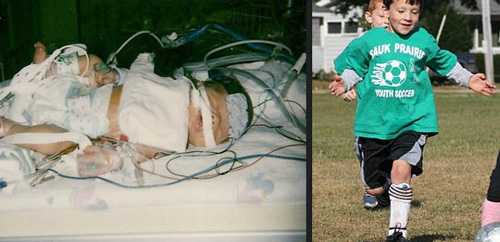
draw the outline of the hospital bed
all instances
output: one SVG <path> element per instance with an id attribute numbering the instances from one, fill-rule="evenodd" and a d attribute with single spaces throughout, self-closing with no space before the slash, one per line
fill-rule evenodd
<path id="1" fill-rule="evenodd" d="M 255 107 L 255 125 L 240 139 L 230 147 L 231 152 L 212 155 L 202 152 L 181 156 L 169 155 L 147 163 L 148 169 L 167 172 L 173 179 L 167 179 L 145 173 L 139 173 L 130 166 L 94 179 L 82 179 L 77 176 L 75 162 L 63 159 L 51 169 L 47 180 L 35 186 L 30 185 L 30 175 L 34 170 L 34 163 L 44 157 L 40 154 L 0 141 L 0 176 L 8 185 L 0 190 L 0 241 L 306 241 L 306 200 L 305 91 L 305 74 L 291 72 L 294 63 L 277 60 L 258 60 L 249 62 L 226 65 L 219 71 L 231 72 L 249 92 Z M 263 86 L 274 88 L 283 92 L 286 105 L 273 101 L 275 93 L 271 94 Z M 184 68 L 196 72 L 196 64 L 189 64 Z M 221 145 L 209 151 L 216 152 L 222 150 L 228 146 Z M 287 80 L 278 89 L 276 80 Z M 199 150 L 193 147 L 189 151 Z M 256 83 L 255 78 L 263 83 Z"/>

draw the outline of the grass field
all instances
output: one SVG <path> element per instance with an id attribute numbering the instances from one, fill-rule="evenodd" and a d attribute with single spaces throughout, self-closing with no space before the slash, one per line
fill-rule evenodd
<path id="1" fill-rule="evenodd" d="M 413 181 L 414 197 L 408 226 L 410 239 L 415 242 L 440 241 L 472 241 L 479 226 L 480 206 L 485 196 L 490 174 L 500 147 L 500 95 L 490 98 L 484 97 L 469 93 L 437 93 L 436 100 L 439 116 L 440 134 L 429 139 L 424 152 L 424 173 Z M 361 200 L 362 188 L 359 176 L 359 165 L 354 156 L 352 126 L 355 107 L 355 103 L 348 103 L 327 94 L 314 94 L 313 99 L 313 119 L 312 123 L 313 157 L 313 241 L 384 241 L 388 222 L 389 210 L 369 211 L 362 208 Z"/>

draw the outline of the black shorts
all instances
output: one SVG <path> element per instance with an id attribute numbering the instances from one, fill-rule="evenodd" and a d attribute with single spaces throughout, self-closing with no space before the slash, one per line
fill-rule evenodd
<path id="1" fill-rule="evenodd" d="M 409 131 L 403 133 L 394 139 L 390 140 L 384 140 L 369 138 L 357 137 L 355 143 L 357 156 L 360 162 L 361 170 L 360 168 L 362 182 L 369 188 L 374 188 L 383 186 L 390 177 L 393 160 L 405 160 L 412 166 L 412 175 L 420 175 L 423 171 L 422 162 L 423 164 L 423 149 L 426 142 L 427 135 L 417 132 Z"/>
<path id="2" fill-rule="evenodd" d="M 492 172 L 491 176 L 490 177 L 490 182 L 487 194 L 487 200 L 493 202 L 500 202 L 500 150 L 497 159 L 496 166 Z"/>

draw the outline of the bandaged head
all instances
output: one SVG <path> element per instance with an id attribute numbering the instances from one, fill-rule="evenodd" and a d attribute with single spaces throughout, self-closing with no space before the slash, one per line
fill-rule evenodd
<path id="1" fill-rule="evenodd" d="M 236 139 L 240 137 L 245 131 L 251 117 L 251 112 L 247 110 L 251 105 L 246 97 L 243 93 L 238 93 L 228 94 L 228 92 L 223 84 L 211 81 L 208 81 L 196 88 L 194 86 L 191 93 L 191 100 L 192 106 L 196 111 L 190 114 L 190 144 L 197 146 L 215 147 L 229 138 Z"/>
<path id="2" fill-rule="evenodd" d="M 245 132 L 247 125 L 249 117 L 247 109 L 248 109 L 248 105 L 246 97 L 240 93 L 232 94 L 226 97 L 226 103 L 228 111 L 229 119 L 229 138 L 237 139 Z"/>

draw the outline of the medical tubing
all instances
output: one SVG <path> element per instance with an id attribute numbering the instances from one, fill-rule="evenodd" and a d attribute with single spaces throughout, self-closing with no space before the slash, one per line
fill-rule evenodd
<path id="1" fill-rule="evenodd" d="M 226 66 L 239 63 L 250 62 L 263 61 L 269 59 L 269 55 L 265 54 L 255 53 L 245 53 L 243 54 L 239 54 L 220 57 L 212 59 L 207 61 L 207 63 L 201 62 L 195 62 L 187 63 L 182 66 L 185 71 L 189 72 L 202 71 L 206 71 L 217 67 Z"/>
<path id="2" fill-rule="evenodd" d="M 77 177 L 64 174 L 53 169 L 49 169 L 47 170 L 63 178 L 70 179 L 81 180 L 98 179 L 120 187 L 125 188 L 135 188 L 133 189 L 142 188 L 147 188 L 162 187 L 176 184 L 187 180 L 196 179 L 196 177 L 200 175 L 208 172 L 228 163 L 233 162 L 232 160 L 229 160 L 218 166 L 216 165 L 206 169 L 199 171 L 187 176 L 183 176 L 179 179 L 171 182 L 166 183 L 156 184 L 137 186 L 125 185 L 121 183 L 99 176 L 85 177 Z M 237 158 L 240 160 L 245 159 L 249 159 L 257 157 L 267 157 L 284 159 L 305 162 L 306 160 L 305 158 L 288 156 L 274 155 L 268 153 L 266 154 L 257 154 L 240 158 Z"/>
<path id="3" fill-rule="evenodd" d="M 219 51 L 232 47 L 245 44 L 254 43 L 259 43 L 273 45 L 280 48 L 287 50 L 291 57 L 292 53 L 293 54 L 290 48 L 280 43 L 271 41 L 263 40 L 243 40 L 224 45 L 211 50 L 204 56 L 203 62 L 206 66 L 207 64 L 207 60 L 210 55 Z"/>
<path id="4" fill-rule="evenodd" d="M 301 136 L 294 133 L 288 130 L 286 130 L 282 127 L 278 127 L 274 130 L 278 132 L 278 133 L 286 138 L 299 142 L 305 143 L 305 137 L 301 137 Z M 262 114 L 259 118 L 271 126 L 275 126 L 274 125 L 268 118 L 265 114 Z M 294 138 L 289 136 L 292 135 L 296 137 Z M 286 133 L 290 134 L 288 135 L 284 134 Z M 306 135 L 304 134 L 303 134 L 304 136 Z"/>
<path id="5" fill-rule="evenodd" d="M 280 126 L 276 126 L 270 121 L 269 121 L 263 111 L 260 112 L 260 113 L 255 116 L 256 117 L 254 123 L 250 126 L 263 126 L 268 128 L 272 128 L 281 135 L 291 140 L 304 143 L 306 142 L 305 139 L 294 133 L 290 131 L 283 129 L 283 126 L 279 125 Z M 304 107 L 297 102 L 295 101 L 286 99 L 285 102 L 290 102 L 296 104 L 304 113 L 306 112 Z M 272 98 L 269 98 L 265 100 L 258 104 L 253 107 L 254 109 L 258 107 L 263 105 L 272 100 Z M 268 124 L 257 124 L 257 120 L 259 120 L 259 119 L 263 120 L 263 121 Z M 296 137 L 291 137 L 291 135 L 295 136 Z M 284 133 L 288 133 L 290 135 L 288 135 Z"/>
<path id="6" fill-rule="evenodd" d="M 243 169 L 252 165 L 259 161 L 261 159 L 266 157 L 277 158 L 299 161 L 306 161 L 306 159 L 301 157 L 296 157 L 276 155 L 272 155 L 273 152 L 290 147 L 297 146 L 301 146 L 305 144 L 290 144 L 292 145 L 287 145 L 276 148 L 266 153 L 255 154 L 241 157 L 235 157 L 231 159 L 226 160 L 220 163 L 217 161 L 216 165 L 215 165 L 210 168 L 205 169 L 206 172 L 204 172 L 193 177 L 192 175 L 184 175 L 177 173 L 173 172 L 168 167 L 167 170 L 172 174 L 183 178 L 188 176 L 194 179 L 209 179 L 215 177 L 214 175 L 207 174 L 203 176 L 198 176 L 209 172 L 225 165 L 229 163 L 233 163 L 237 161 L 241 162 L 247 159 L 259 158 L 258 159 L 248 164 L 244 164 L 234 169 L 235 170 Z M 175 157 L 177 158 L 170 159 L 167 164 L 176 159 L 180 157 Z M 219 160 L 224 160 L 224 157 Z M 226 174 L 227 172 L 223 173 Z"/>
<path id="7" fill-rule="evenodd" d="M 158 36 L 151 32 L 146 30 L 144 30 L 136 33 L 127 39 L 116 51 L 111 53 L 108 58 L 106 62 L 106 64 L 115 64 L 117 63 L 113 63 L 116 59 L 116 55 L 134 38 L 142 34 L 148 34 L 154 38 L 159 43 L 162 48 L 165 48 L 165 46 Z"/>
<path id="8" fill-rule="evenodd" d="M 217 68 L 223 72 L 228 71 L 226 72 L 235 73 L 241 75 L 253 80 L 259 85 L 264 88 L 264 90 L 268 91 L 274 99 L 275 99 L 278 106 L 287 119 L 304 134 L 306 133 L 305 126 L 300 123 L 295 116 L 292 115 L 286 107 L 284 102 L 281 96 L 278 94 L 270 87 L 263 81 L 251 73 L 246 71 L 234 68 Z"/>
<path id="9" fill-rule="evenodd" d="M 287 95 L 289 89 L 294 81 L 296 80 L 304 65 L 306 60 L 306 55 L 304 52 L 292 67 L 286 74 L 282 81 L 283 85 L 282 89 L 280 93 L 283 98 Z"/>
<path id="10" fill-rule="evenodd" d="M 170 40 L 167 36 L 162 37 L 162 41 L 163 41 L 166 47 L 173 48 L 180 46 L 193 41 L 199 38 L 204 34 L 210 29 L 214 29 L 228 35 L 236 41 L 247 40 L 248 38 L 219 24 L 208 24 L 183 34 L 182 36 L 174 40 Z M 272 52 L 272 49 L 262 45 L 249 43 L 248 46 L 254 49 L 270 53 Z"/>

